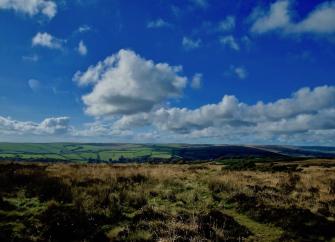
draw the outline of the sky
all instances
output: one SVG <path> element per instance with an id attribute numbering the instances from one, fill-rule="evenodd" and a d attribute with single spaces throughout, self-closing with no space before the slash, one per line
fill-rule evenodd
<path id="1" fill-rule="evenodd" d="M 109 142 L 251 144 L 313 145 L 335 146 L 335 1 L 307 1 L 289 0 L 261 1 L 241 0 L 231 1 L 209 0 L 0 0 L 0 142 Z"/>

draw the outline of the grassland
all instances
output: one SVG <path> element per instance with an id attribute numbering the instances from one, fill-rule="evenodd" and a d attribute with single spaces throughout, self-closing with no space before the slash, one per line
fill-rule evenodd
<path id="1" fill-rule="evenodd" d="M 97 162 L 98 161 L 107 162 L 118 161 L 122 158 L 129 159 L 145 157 L 148 158 L 156 158 L 169 159 L 171 156 L 171 149 L 160 150 L 159 148 L 153 145 L 122 144 L 83 144 L 61 143 L 45 143 L 41 144 L 35 143 L 36 144 L 21 143 L 0 143 L 0 158 L 4 159 L 21 160 L 45 160 L 69 162 L 78 162 L 85 163 L 91 161 Z"/>
<path id="2" fill-rule="evenodd" d="M 223 241 L 334 241 L 335 233 L 335 160 L 314 160 L 267 164 L 259 163 L 250 168 L 243 161 L 239 161 L 240 166 L 232 165 L 232 160 L 224 160 L 220 163 L 207 163 L 196 165 L 185 165 L 165 164 L 159 165 L 137 164 L 118 165 L 106 164 L 84 164 L 4 163 L 0 164 L 0 241 Z"/>

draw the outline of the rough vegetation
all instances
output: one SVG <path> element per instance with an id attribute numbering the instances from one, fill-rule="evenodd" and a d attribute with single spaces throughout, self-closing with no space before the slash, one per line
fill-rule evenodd
<path id="1" fill-rule="evenodd" d="M 263 164 L 239 161 L 240 164 L 234 166 L 231 160 L 218 163 L 191 165 L 164 165 L 134 164 L 122 165 L 100 164 L 81 164 L 1 163 L 0 168 L 0 241 L 158 241 L 331 241 L 335 236 L 335 170 L 332 160 L 314 160 L 283 163 Z M 296 166 L 294 170 L 286 167 Z"/>

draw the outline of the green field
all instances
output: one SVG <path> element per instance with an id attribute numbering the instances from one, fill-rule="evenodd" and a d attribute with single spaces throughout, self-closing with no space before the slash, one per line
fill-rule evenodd
<path id="1" fill-rule="evenodd" d="M 0 160 L 29 161 L 44 161 L 55 162 L 55 161 L 84 163 L 91 162 L 95 163 L 100 162 L 119 162 L 176 161 L 201 161 L 220 160 L 228 158 L 253 158 L 258 158 L 264 162 L 289 159 L 300 157 L 301 158 L 334 158 L 335 154 L 332 147 L 306 147 L 262 146 L 230 145 L 200 145 L 178 144 L 137 144 L 115 143 L 110 144 L 58 143 L 0 143 Z"/>
<path id="2" fill-rule="evenodd" d="M 117 161 L 122 157 L 128 159 L 146 157 L 168 159 L 171 157 L 171 149 L 165 149 L 164 151 L 160 151 L 156 146 L 150 145 L 126 144 L 82 144 L 60 143 L 27 144 L 25 143 L 0 143 L 0 157 L 14 159 L 14 158 L 23 159 L 53 159 L 55 160 L 75 162 L 87 162 L 90 160 L 113 161 Z"/>

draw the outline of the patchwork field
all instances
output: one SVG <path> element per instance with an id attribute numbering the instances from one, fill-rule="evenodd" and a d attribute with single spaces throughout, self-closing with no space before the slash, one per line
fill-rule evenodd
<path id="1" fill-rule="evenodd" d="M 218 160 L 228 158 L 262 158 L 269 161 L 296 158 L 298 157 L 303 158 L 335 158 L 335 151 L 334 147 L 305 147 L 283 146 L 257 146 L 235 145 L 200 145 L 178 144 L 121 144 L 116 143 L 112 144 L 92 144 L 70 143 L 0 143 L 0 160 L 25 161 L 64 162 L 93 163 L 99 163 L 103 162 L 107 163 L 144 162 L 162 162 L 191 161 Z"/>
<path id="2" fill-rule="evenodd" d="M 234 160 L 240 165 L 233 165 L 233 160 L 229 159 L 218 163 L 169 165 L 129 164 L 120 165 L 104 164 L 19 163 L 3 162 L 0 166 L 0 241 L 224 241 L 335 241 L 335 160 L 320 159 L 271 163 L 257 163 L 251 167 L 242 160 Z"/>
<path id="3" fill-rule="evenodd" d="M 159 147 L 147 145 L 125 144 L 76 144 L 66 143 L 34 144 L 0 143 L 0 158 L 6 159 L 29 160 L 33 161 L 37 160 L 48 161 L 85 162 L 105 162 L 122 161 L 123 159 L 142 158 L 142 157 L 159 158 L 167 159 L 171 157 L 171 149 L 164 150 L 160 150 Z"/>

